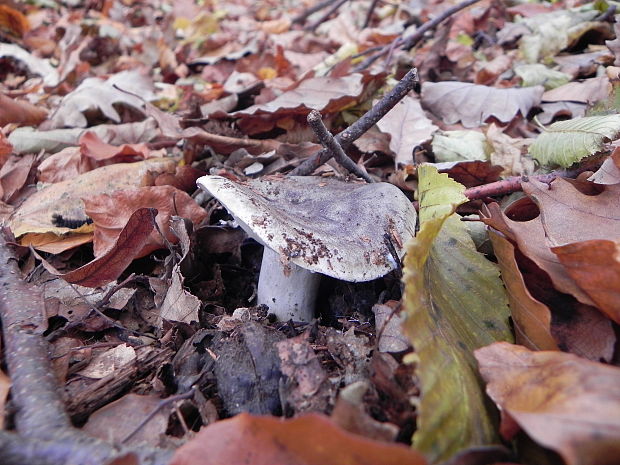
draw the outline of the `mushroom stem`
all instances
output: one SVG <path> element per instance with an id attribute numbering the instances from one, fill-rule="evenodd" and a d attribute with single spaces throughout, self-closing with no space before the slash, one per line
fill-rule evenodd
<path id="1" fill-rule="evenodd" d="M 311 272 L 292 263 L 283 265 L 277 252 L 265 246 L 263 254 L 257 293 L 258 304 L 263 304 L 269 307 L 270 313 L 274 313 L 280 322 L 290 320 L 308 322 L 314 318 L 315 303 L 321 274 Z"/>

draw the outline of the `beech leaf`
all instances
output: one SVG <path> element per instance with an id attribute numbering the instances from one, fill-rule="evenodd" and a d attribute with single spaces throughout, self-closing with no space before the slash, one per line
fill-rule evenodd
<path id="1" fill-rule="evenodd" d="M 325 416 L 318 414 L 305 414 L 292 419 L 284 419 L 265 416 L 253 416 L 245 412 L 232 418 L 219 421 L 204 428 L 191 440 L 177 450 L 169 465 L 196 465 L 237 464 L 267 465 L 282 464 L 309 465 L 323 465 L 327 463 L 335 465 L 425 465 L 426 461 L 419 453 L 399 444 L 392 444 L 371 440 L 347 432 L 341 429 Z"/>
<path id="2" fill-rule="evenodd" d="M 617 139 L 620 134 L 620 115 L 614 114 L 603 116 L 593 116 L 556 122 L 551 125 L 542 133 L 536 139 L 529 149 L 529 153 L 543 165 L 558 165 L 562 167 L 567 167 L 601 150 L 605 143 Z"/>
<path id="3" fill-rule="evenodd" d="M 103 286 L 117 279 L 135 258 L 154 228 L 154 218 L 157 213 L 157 209 L 147 208 L 140 208 L 133 213 L 111 247 L 103 254 L 81 267 L 66 273 L 61 273 L 50 265 L 37 254 L 43 265 L 48 271 L 70 283 L 86 287 L 96 287 Z"/>
<path id="4" fill-rule="evenodd" d="M 390 141 L 389 146 L 391 150 L 395 155 L 395 164 L 413 164 L 413 151 L 415 147 L 422 144 L 430 139 L 433 132 L 439 129 L 426 116 L 423 111 L 419 101 L 409 96 L 405 96 L 402 100 L 397 103 L 386 115 L 377 122 L 377 126 L 382 132 L 390 135 Z"/>
<path id="5" fill-rule="evenodd" d="M 485 405 L 484 393 L 476 371 L 473 350 L 498 340 L 510 340 L 512 336 L 507 322 L 509 314 L 506 297 L 497 267 L 477 252 L 474 244 L 463 224 L 453 213 L 457 206 L 466 201 L 463 192 L 464 188 L 444 175 L 439 175 L 434 167 L 423 165 L 418 170 L 419 180 L 421 229 L 416 237 L 410 241 L 405 259 L 404 281 L 405 285 L 404 301 L 407 315 L 405 327 L 418 359 L 416 370 L 421 392 L 417 429 L 413 439 L 413 446 L 424 453 L 431 462 L 446 460 L 464 448 L 498 443 L 493 419 Z"/>
<path id="6" fill-rule="evenodd" d="M 557 452 L 567 465 L 599 465 L 616 463 L 620 452 L 620 368 L 586 360 L 571 354 L 553 351 L 533 352 L 523 347 L 506 343 L 496 343 L 475 351 L 481 374 L 487 383 L 487 392 L 502 412 L 502 427 L 507 437 L 511 422 L 516 422 L 534 441 Z"/>
<path id="7" fill-rule="evenodd" d="M 504 123 L 510 122 L 519 113 L 524 116 L 528 114 L 531 108 L 539 104 L 544 90 L 543 86 L 538 86 L 523 88 L 502 88 L 502 89 L 462 82 L 425 82 L 422 86 L 422 104 L 446 123 L 453 124 L 459 121 L 467 128 L 480 127 L 488 118 L 493 117 Z"/>

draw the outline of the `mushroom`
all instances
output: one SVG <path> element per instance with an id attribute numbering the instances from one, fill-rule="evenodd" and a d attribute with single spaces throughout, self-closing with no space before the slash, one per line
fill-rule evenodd
<path id="1" fill-rule="evenodd" d="M 415 234 L 416 212 L 409 200 L 396 186 L 387 183 L 357 184 L 326 178 L 297 176 L 285 177 L 268 176 L 263 178 L 235 182 L 220 176 L 204 176 L 197 180 L 198 186 L 213 195 L 229 212 L 246 232 L 264 246 L 257 296 L 258 304 L 264 304 L 281 320 L 310 321 L 314 317 L 315 303 L 321 274 L 352 282 L 369 281 L 383 276 L 397 267 L 405 251 L 404 244 Z"/>

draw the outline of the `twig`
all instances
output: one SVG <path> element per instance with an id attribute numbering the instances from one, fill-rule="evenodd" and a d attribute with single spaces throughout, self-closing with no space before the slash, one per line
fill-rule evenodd
<path id="1" fill-rule="evenodd" d="M 0 463 L 70 463 L 78 465 L 92 465 L 106 463 L 128 452 L 86 435 L 72 426 L 61 398 L 61 392 L 49 360 L 49 345 L 41 335 L 44 325 L 43 300 L 38 290 L 20 279 L 20 271 L 4 237 L 0 233 L 0 315 L 2 322 L 4 353 L 12 385 L 11 390 L 12 405 L 15 409 L 15 421 L 20 437 L 4 432 L 0 436 Z M 136 448 L 131 450 L 137 453 L 142 464 L 167 464 L 172 452 L 159 449 Z M 46 446 L 46 453 L 40 454 Z"/>
<path id="2" fill-rule="evenodd" d="M 471 200 L 483 199 L 494 196 L 505 195 L 522 190 L 522 182 L 532 179 L 548 184 L 558 177 L 567 178 L 574 178 L 582 172 L 596 169 L 602 164 L 603 158 L 599 158 L 590 162 L 588 162 L 572 170 L 562 170 L 556 171 L 546 174 L 527 177 L 525 176 L 515 176 L 491 183 L 466 189 L 464 195 Z"/>
<path id="3" fill-rule="evenodd" d="M 396 38 L 393 42 L 385 46 L 375 54 L 370 56 L 356 67 L 352 71 L 357 72 L 364 70 L 374 63 L 377 59 L 393 50 L 397 47 L 401 47 L 406 50 L 413 48 L 424 36 L 427 32 L 437 27 L 442 22 L 459 11 L 481 0 L 465 0 L 465 1 L 448 9 L 435 18 L 425 23 L 414 32 L 406 38 L 400 37 Z"/>
<path id="4" fill-rule="evenodd" d="M 328 7 L 337 0 L 324 0 L 309 8 L 300 14 L 292 20 L 292 23 L 297 24 L 302 23 L 310 16 L 316 12 Z"/>
<path id="5" fill-rule="evenodd" d="M 369 8 L 363 25 L 362 28 L 367 28 L 370 23 L 373 14 L 377 4 L 378 4 L 379 0 L 372 0 L 372 2 Z"/>
<path id="6" fill-rule="evenodd" d="M 390 92 L 385 95 L 378 103 L 348 128 L 335 136 L 336 140 L 345 151 L 355 140 L 356 140 L 369 129 L 386 114 L 410 91 L 419 83 L 418 76 L 416 68 L 412 68 Z M 311 173 L 318 167 L 328 161 L 332 155 L 330 150 L 326 149 L 322 149 L 289 173 L 289 175 L 307 175 Z"/>
<path id="7" fill-rule="evenodd" d="M 354 162 L 346 154 L 341 146 L 327 129 L 322 121 L 320 113 L 313 109 L 308 115 L 307 120 L 312 129 L 323 146 L 330 151 L 331 155 L 335 158 L 338 163 L 350 172 L 370 183 L 374 182 L 370 176 L 365 172 Z"/>
<path id="8" fill-rule="evenodd" d="M 345 3 L 349 0 L 337 0 L 337 2 L 322 16 L 313 23 L 303 28 L 307 31 L 314 31 L 318 26 L 324 22 L 335 12 Z"/>

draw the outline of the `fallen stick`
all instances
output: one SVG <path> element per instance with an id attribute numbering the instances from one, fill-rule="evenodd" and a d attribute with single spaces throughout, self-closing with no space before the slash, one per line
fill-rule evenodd
<path id="1" fill-rule="evenodd" d="M 418 76 L 416 68 L 412 68 L 391 91 L 384 95 L 382 99 L 358 120 L 342 132 L 335 136 L 336 141 L 339 143 L 344 151 L 356 140 L 369 129 L 386 114 L 408 93 L 419 83 Z M 289 175 L 308 175 L 321 165 L 328 161 L 332 156 L 331 150 L 326 149 L 322 149 L 289 173 Z"/>
<path id="2" fill-rule="evenodd" d="M 350 158 L 346 154 L 341 146 L 327 129 L 323 123 L 319 111 L 313 110 L 308 115 L 307 120 L 320 142 L 325 148 L 329 150 L 338 163 L 350 172 L 370 183 L 374 182 L 370 176 L 365 172 Z"/>
<path id="3" fill-rule="evenodd" d="M 396 38 L 393 42 L 383 47 L 376 53 L 367 58 L 352 71 L 358 72 L 367 68 L 374 63 L 377 59 L 398 47 L 409 50 L 415 46 L 424 36 L 427 32 L 435 28 L 441 23 L 456 13 L 481 0 L 465 0 L 465 1 L 446 10 L 441 14 L 435 18 L 426 22 L 410 35 L 406 38 L 400 37 Z"/>

